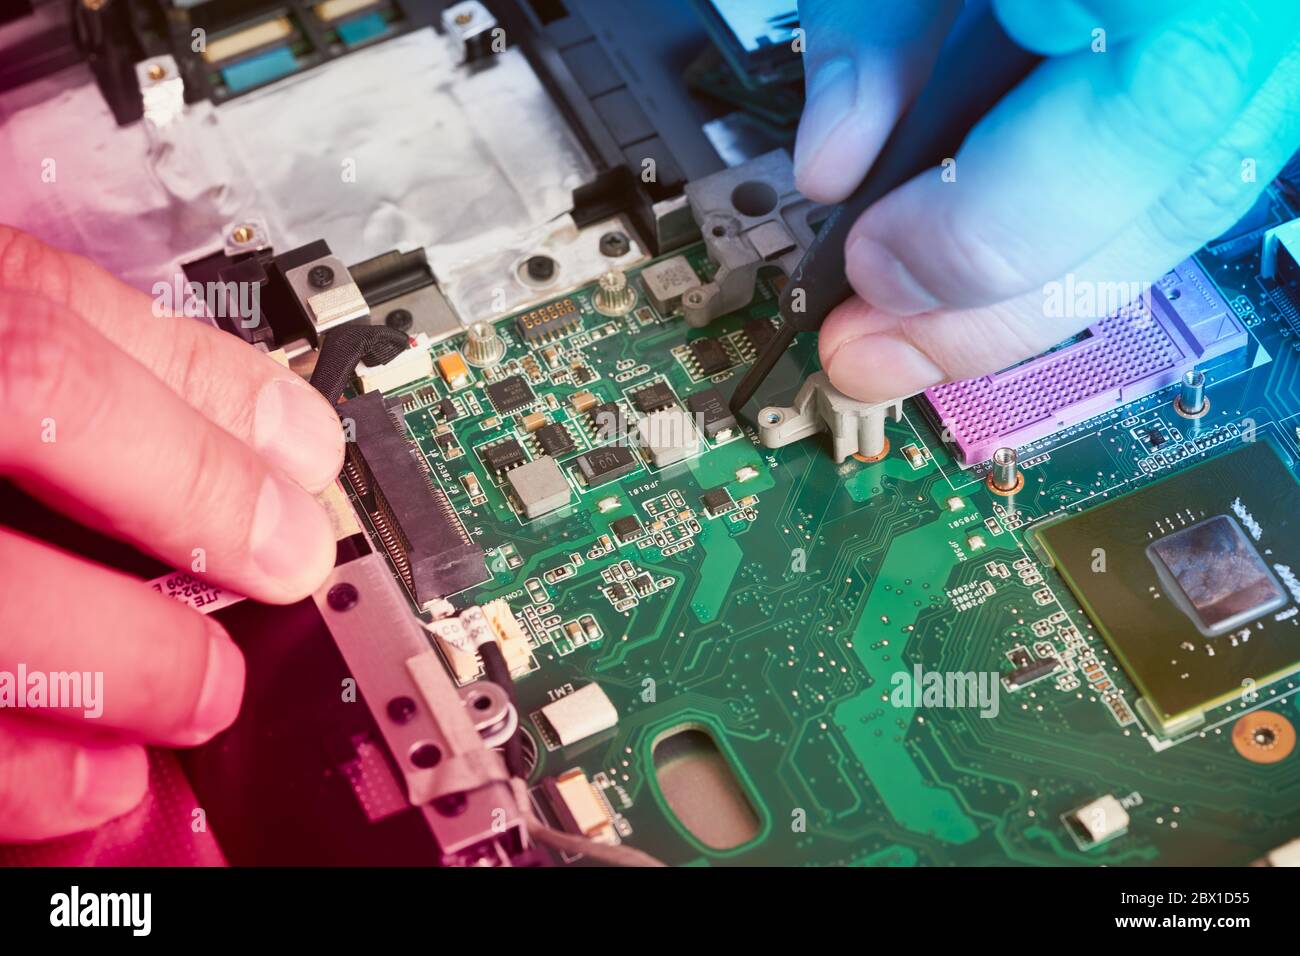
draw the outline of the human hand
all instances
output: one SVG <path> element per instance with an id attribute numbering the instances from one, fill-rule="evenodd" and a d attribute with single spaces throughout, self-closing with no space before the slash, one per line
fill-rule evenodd
<path id="1" fill-rule="evenodd" d="M 820 331 L 821 360 L 835 386 L 867 402 L 908 395 L 943 381 L 992 373 L 1060 342 L 1101 316 L 1050 313 L 1044 284 L 1073 276 L 1075 289 L 1090 283 L 1142 288 L 1238 221 L 1300 145 L 1300 4 L 1281 0 L 994 0 L 995 13 L 1015 40 L 1049 58 L 974 128 L 956 157 L 955 181 L 928 170 L 876 203 L 854 225 L 846 245 L 847 275 L 858 295 L 834 311 Z M 925 84 L 943 38 L 963 6 L 958 0 L 802 0 L 809 94 L 794 153 L 800 191 L 819 202 L 837 202 L 849 194 L 869 168 L 897 118 Z"/>
<path id="2" fill-rule="evenodd" d="M 202 556 L 207 578 L 262 601 L 285 603 L 304 598 L 325 579 L 336 551 L 328 517 L 311 495 L 335 479 L 345 447 L 338 417 L 321 396 L 292 373 L 231 337 L 192 319 L 154 316 L 151 298 L 124 285 L 91 263 L 0 225 L 0 475 L 81 523 L 120 538 L 186 571 Z M 0 527 L 0 842 L 37 840 L 86 829 L 131 809 L 146 792 L 147 770 L 143 743 L 188 747 L 204 742 L 235 720 L 244 684 L 244 659 L 219 624 L 129 577 Z M 86 707 L 13 709 L 20 664 L 29 673 L 102 673 L 101 715 L 86 715 Z"/>

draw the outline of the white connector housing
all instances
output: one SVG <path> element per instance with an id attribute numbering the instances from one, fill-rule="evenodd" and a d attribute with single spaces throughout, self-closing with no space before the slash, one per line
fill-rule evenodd
<path id="1" fill-rule="evenodd" d="M 379 391 L 385 393 L 401 387 L 433 376 L 433 362 L 430 350 L 431 341 L 426 333 L 419 333 L 415 338 L 415 344 L 385 364 L 372 367 L 360 361 L 356 368 L 356 376 L 363 392 Z"/>
<path id="2" fill-rule="evenodd" d="M 820 370 L 806 380 L 790 407 L 767 406 L 761 410 L 757 419 L 760 441 L 768 448 L 778 448 L 824 430 L 831 432 L 834 459 L 840 463 L 853 454 L 869 459 L 879 458 L 886 450 L 885 423 L 886 415 L 898 421 L 902 414 L 902 397 L 878 403 L 866 403 L 850 398 L 832 386 L 826 373 Z"/>

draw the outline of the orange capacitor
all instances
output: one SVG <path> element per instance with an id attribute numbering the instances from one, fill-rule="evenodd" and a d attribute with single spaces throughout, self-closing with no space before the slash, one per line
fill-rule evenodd
<path id="1" fill-rule="evenodd" d="M 438 357 L 437 362 L 439 373 L 450 388 L 454 390 L 465 387 L 470 381 L 470 375 L 467 365 L 459 352 L 450 352 Z"/>

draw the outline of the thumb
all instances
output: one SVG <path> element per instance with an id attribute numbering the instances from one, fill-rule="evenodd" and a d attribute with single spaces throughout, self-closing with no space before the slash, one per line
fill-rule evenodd
<path id="1" fill-rule="evenodd" d="M 805 45 L 806 102 L 797 137 L 793 161 L 798 189 L 818 202 L 836 202 L 847 196 L 865 176 L 899 117 L 922 88 L 933 67 L 939 48 L 963 3 L 959 0 L 806 0 L 799 5 Z"/>

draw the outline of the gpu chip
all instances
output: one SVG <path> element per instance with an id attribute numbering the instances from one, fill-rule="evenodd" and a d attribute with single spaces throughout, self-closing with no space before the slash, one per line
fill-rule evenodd
<path id="1" fill-rule="evenodd" d="M 487 395 L 497 413 L 506 414 L 532 404 L 536 397 L 527 381 L 520 375 L 513 375 L 486 386 Z"/>
<path id="2" fill-rule="evenodd" d="M 1156 540 L 1147 549 L 1171 595 L 1206 636 L 1218 636 L 1285 604 L 1287 595 L 1236 520 L 1229 515 L 1218 515 Z"/>
<path id="3" fill-rule="evenodd" d="M 1300 587 L 1289 585 L 1291 569 L 1300 567 L 1300 486 L 1268 441 L 1259 440 L 1234 449 L 1121 496 L 1043 525 L 1029 536 L 1064 579 L 1142 695 L 1135 708 L 1154 730 L 1172 737 L 1202 723 L 1212 709 L 1240 700 L 1244 687 L 1260 689 L 1300 669 L 1300 648 L 1288 610 Z M 1184 524 L 1186 514 L 1199 519 Z"/>

